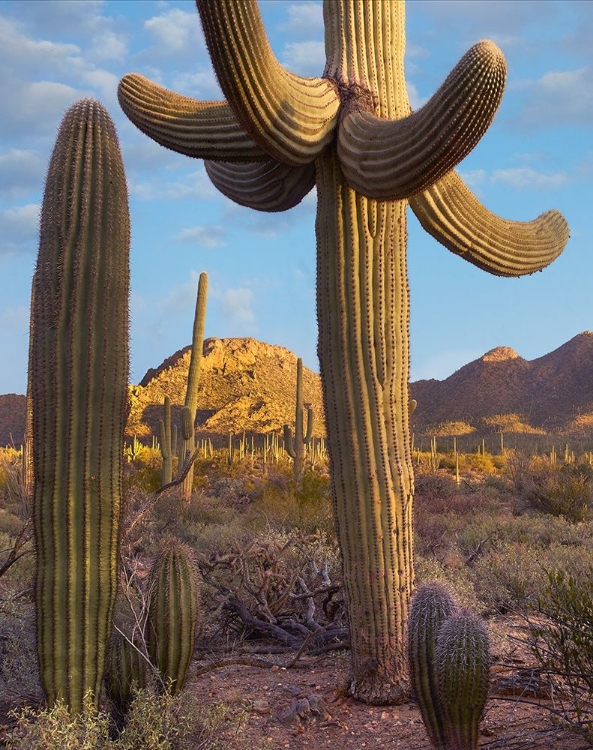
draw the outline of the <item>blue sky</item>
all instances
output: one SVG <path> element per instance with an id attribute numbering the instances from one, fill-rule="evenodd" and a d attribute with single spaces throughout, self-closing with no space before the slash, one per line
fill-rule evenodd
<path id="1" fill-rule="evenodd" d="M 93 0 L 4 0 L 0 5 L 0 95 L 3 105 L 0 121 L 0 393 L 25 392 L 30 284 L 37 251 L 37 227 L 45 172 L 62 114 L 71 103 L 85 95 L 100 99 L 110 111 L 118 130 L 129 184 L 132 225 L 131 361 L 133 382 L 139 382 L 145 371 L 190 342 L 198 274 L 207 270 L 210 280 L 206 336 L 250 336 L 292 349 L 312 369 L 319 370 L 316 356 L 314 191 L 296 208 L 282 214 L 262 214 L 235 205 L 214 190 L 200 161 L 169 152 L 136 130 L 119 109 L 115 92 L 121 75 L 136 71 L 179 93 L 201 99 L 222 99 L 210 64 L 193 1 Z M 411 378 L 445 377 L 498 344 L 512 347 L 529 360 L 545 354 L 583 330 L 592 329 L 593 247 L 593 2 L 589 0 L 452 0 L 413 0 L 407 4 L 407 76 L 410 99 L 417 108 L 434 92 L 467 48 L 480 39 L 491 38 L 505 51 L 508 67 L 507 88 L 494 124 L 458 170 L 489 209 L 508 219 L 529 220 L 551 207 L 562 210 L 571 227 L 571 239 L 563 255 L 550 268 L 525 279 L 494 278 L 456 257 L 423 232 L 410 210 L 408 252 L 411 295 Z M 266 0 L 260 4 L 272 47 L 286 68 L 303 75 L 321 75 L 324 64 L 321 3 L 304 1 Z"/>

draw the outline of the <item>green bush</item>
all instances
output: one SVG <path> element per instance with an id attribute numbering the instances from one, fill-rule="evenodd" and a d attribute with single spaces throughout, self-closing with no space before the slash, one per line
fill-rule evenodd
<path id="1" fill-rule="evenodd" d="M 539 667 L 550 676 L 559 689 L 557 693 L 560 699 L 558 705 L 562 708 L 566 722 L 571 726 L 581 729 L 589 740 L 593 740 L 593 566 L 578 575 L 569 575 L 563 570 L 551 570 L 547 576 L 547 582 L 538 600 L 538 620 L 531 624 L 528 645 Z M 561 698 L 568 693 L 569 699 L 563 703 Z"/>
<path id="2" fill-rule="evenodd" d="M 555 516 L 561 516 L 572 522 L 579 522 L 587 520 L 593 501 L 593 468 L 587 464 L 566 464 L 556 468 L 548 465 L 538 471 L 534 471 L 525 483 L 523 490 L 522 497 L 529 507 L 536 509 Z"/>

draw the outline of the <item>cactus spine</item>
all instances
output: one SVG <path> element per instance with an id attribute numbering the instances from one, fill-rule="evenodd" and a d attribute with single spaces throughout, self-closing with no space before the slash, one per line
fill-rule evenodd
<path id="1" fill-rule="evenodd" d="M 445 732 L 443 714 L 438 688 L 435 660 L 437 637 L 441 627 L 446 620 L 458 609 L 454 598 L 445 586 L 437 582 L 432 582 L 419 587 L 412 600 L 408 629 L 408 651 L 411 686 L 420 709 L 423 721 L 433 746 L 440 749 L 445 747 Z"/>
<path id="2" fill-rule="evenodd" d="M 301 358 L 297 358 L 296 396 L 295 423 L 294 440 L 291 429 L 288 425 L 284 425 L 284 434 L 285 448 L 289 456 L 293 459 L 294 465 L 293 478 L 295 483 L 299 484 L 302 480 L 305 463 L 305 451 L 311 440 L 313 425 L 313 410 L 309 406 L 307 410 L 307 427 L 305 432 L 304 427 L 304 415 L 303 398 L 302 375 L 303 366 Z"/>
<path id="3" fill-rule="evenodd" d="M 199 377 L 202 358 L 206 309 L 208 284 L 208 275 L 203 271 L 199 278 L 197 297 L 192 339 L 192 346 L 185 402 L 185 407 L 189 408 L 189 414 L 191 421 L 191 435 L 187 438 L 183 435 L 184 445 L 184 459 L 194 451 L 195 445 L 194 427 L 196 418 Z M 186 500 L 190 499 L 193 485 L 194 469 L 192 465 L 183 481 L 182 488 L 182 497 Z M 182 462 L 180 462 L 179 471 L 182 471 Z"/>
<path id="4" fill-rule="evenodd" d="M 127 411 L 129 258 L 130 232 L 126 181 L 115 128 L 105 108 L 96 101 L 85 99 L 74 104 L 63 117 L 49 167 L 42 206 L 39 253 L 34 277 L 30 371 L 33 422 L 34 508 L 33 516 L 37 557 L 35 584 L 38 652 L 42 682 L 50 705 L 62 698 L 73 713 L 82 711 L 84 694 L 91 691 L 97 703 L 104 669 L 117 581 L 118 544 L 122 498 L 124 431 Z"/>
<path id="5" fill-rule="evenodd" d="M 171 680 L 171 692 L 174 694 L 182 690 L 185 683 L 194 647 L 194 642 L 199 619 L 198 582 L 197 571 L 189 549 L 182 544 L 169 542 L 155 560 L 149 579 L 149 601 L 147 621 L 147 637 L 149 656 L 165 680 Z"/>
<path id="6" fill-rule="evenodd" d="M 445 746 L 446 750 L 478 750 L 479 724 L 487 701 L 489 684 L 489 640 L 485 625 L 472 613 L 461 611 L 452 615 L 443 625 L 439 632 L 436 647 L 435 661 L 446 741 Z"/>
<path id="7" fill-rule="evenodd" d="M 352 672 L 349 691 L 356 697 L 371 703 L 389 703 L 406 698 L 406 626 L 413 579 L 412 508 L 414 490 L 409 427 L 409 306 L 406 253 L 408 201 L 424 229 L 451 251 L 490 273 L 512 277 L 540 270 L 556 258 L 568 240 L 568 226 L 559 211 L 549 211 L 529 223 L 509 222 L 495 216 L 478 201 L 453 169 L 477 143 L 491 123 L 502 96 L 506 77 L 505 57 L 494 43 L 485 40 L 471 47 L 426 105 L 413 114 L 404 76 L 405 2 L 364 2 L 360 0 L 324 0 L 326 64 L 322 77 L 301 78 L 285 71 L 271 51 L 256 1 L 196 0 L 207 44 L 226 101 L 214 103 L 198 102 L 166 90 L 135 74 L 124 76 L 118 90 L 120 104 L 131 120 L 150 137 L 178 152 L 205 159 L 208 176 L 225 195 L 240 204 L 267 211 L 287 210 L 305 197 L 315 182 L 317 190 L 317 271 L 318 349 L 323 387 L 335 516 L 342 557 L 351 636 Z"/>

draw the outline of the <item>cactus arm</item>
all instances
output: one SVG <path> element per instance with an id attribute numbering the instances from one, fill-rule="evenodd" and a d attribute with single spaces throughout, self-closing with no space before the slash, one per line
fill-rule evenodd
<path id="1" fill-rule="evenodd" d="M 416 112 L 402 119 L 386 120 L 366 111 L 354 111 L 345 115 L 341 121 L 338 138 L 338 153 L 344 174 L 351 187 L 368 197 L 383 200 L 405 199 L 424 190 L 457 165 L 477 144 L 491 123 L 501 100 L 506 80 L 506 64 L 503 54 L 493 42 L 485 40 L 476 44 L 466 53 L 428 103 Z"/>
<path id="2" fill-rule="evenodd" d="M 284 446 L 287 453 L 292 459 L 296 459 L 296 453 L 294 447 L 292 432 L 288 425 L 284 425 L 283 431 L 284 433 Z"/>
<path id="3" fill-rule="evenodd" d="M 227 197 L 240 205 L 266 212 L 280 212 L 294 207 L 308 194 L 315 184 L 315 171 L 314 164 L 297 167 L 291 167 L 272 159 L 265 160 L 267 161 L 243 164 L 205 161 L 205 168 L 215 187 Z"/>
<path id="4" fill-rule="evenodd" d="M 133 73 L 124 76 L 118 87 L 118 100 L 123 111 L 138 128 L 156 142 L 172 150 L 190 157 L 230 161 L 256 161 L 266 159 L 267 155 L 251 138 L 239 123 L 226 102 L 202 101 L 183 96 L 157 85 L 140 74 Z"/>
<path id="5" fill-rule="evenodd" d="M 541 270 L 552 262 L 563 250 L 569 238 L 569 227 L 561 213 L 555 210 L 544 213 L 531 222 L 518 222 L 505 220 L 490 212 L 474 195 L 453 170 L 424 192 L 410 199 L 411 208 L 425 230 L 448 249 L 474 265 L 492 274 L 502 276 L 520 276 Z"/>
<path id="6" fill-rule="evenodd" d="M 302 78 L 284 70 L 270 48 L 257 4 L 254 0 L 231 2 L 224 0 L 196 0 L 207 44 L 220 86 L 231 108 L 253 140 L 275 159 L 289 165 L 298 166 L 310 163 L 332 140 L 340 100 L 335 86 L 325 78 Z"/>
<path id="7" fill-rule="evenodd" d="M 74 104 L 63 117 L 47 175 L 42 209 L 38 260 L 34 277 L 32 321 L 33 339 L 30 362 L 33 421 L 34 505 L 33 521 L 37 556 L 35 585 L 38 653 L 41 679 L 50 705 L 63 698 L 72 713 L 82 712 L 84 694 L 91 690 L 98 705 L 117 583 L 117 563 L 122 500 L 124 434 L 128 395 L 129 218 L 126 180 L 115 128 L 104 106 L 87 98 Z"/>
<path id="8" fill-rule="evenodd" d="M 307 445 L 311 442 L 313 428 L 314 420 L 314 413 L 312 407 L 307 407 L 307 428 L 303 440 L 304 444 Z"/>

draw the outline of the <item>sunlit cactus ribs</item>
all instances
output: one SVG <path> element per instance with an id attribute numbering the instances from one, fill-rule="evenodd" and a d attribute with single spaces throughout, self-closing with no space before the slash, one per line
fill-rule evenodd
<path id="1" fill-rule="evenodd" d="M 63 117 L 47 175 L 41 215 L 39 254 L 33 282 L 30 369 L 34 481 L 34 526 L 37 557 L 35 582 L 38 654 L 42 681 L 50 706 L 63 699 L 72 712 L 81 712 L 87 691 L 98 701 L 116 591 L 128 376 L 129 220 L 126 180 L 115 128 L 105 108 L 96 101 L 85 99 L 74 104 Z"/>
<path id="2" fill-rule="evenodd" d="M 175 694 L 182 690 L 185 683 L 194 647 L 194 642 L 199 622 L 199 604 L 198 573 L 189 548 L 178 542 L 171 541 L 165 544 L 155 561 L 149 578 L 148 611 L 146 626 L 146 637 L 150 657 L 165 682 L 170 681 L 171 693 Z"/>
<path id="3" fill-rule="evenodd" d="M 297 362 L 296 395 L 295 420 L 294 437 L 289 425 L 284 425 L 284 434 L 285 448 L 289 456 L 293 459 L 294 465 L 293 476 L 295 483 L 299 484 L 302 480 L 305 463 L 305 451 L 311 440 L 313 425 L 313 409 L 309 406 L 307 409 L 307 426 L 305 430 L 304 425 L 304 416 L 303 397 L 302 374 L 303 366 L 302 359 L 298 357 Z"/>
<path id="4" fill-rule="evenodd" d="M 317 280 L 318 348 L 323 386 L 334 501 L 351 629 L 351 694 L 372 704 L 402 701 L 406 692 L 406 625 L 413 580 L 412 527 L 413 480 L 409 424 L 409 307 L 406 262 L 406 213 L 408 201 L 425 229 L 452 252 L 496 275 L 515 276 L 540 270 L 557 257 L 568 240 L 568 226 L 558 211 L 549 211 L 530 223 L 506 222 L 487 211 L 452 170 L 471 151 L 491 123 L 502 96 L 506 75 L 504 56 L 495 44 L 485 40 L 470 48 L 425 107 L 412 114 L 404 78 L 405 12 L 404 1 L 325 0 L 324 5 L 326 66 L 320 78 L 303 78 L 283 70 L 270 48 L 255 0 L 196 0 L 208 48 L 226 102 L 200 102 L 175 94 L 134 73 L 122 78 L 118 99 L 127 116 L 152 139 L 178 152 L 204 159 L 210 179 L 225 195 L 240 204 L 271 212 L 293 207 L 317 185 Z"/>

